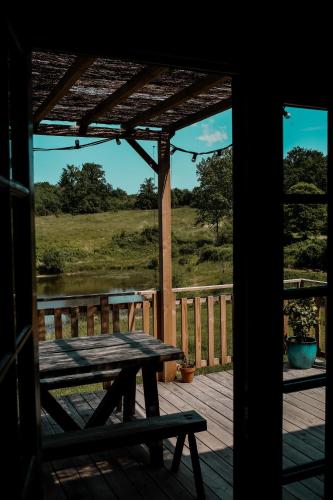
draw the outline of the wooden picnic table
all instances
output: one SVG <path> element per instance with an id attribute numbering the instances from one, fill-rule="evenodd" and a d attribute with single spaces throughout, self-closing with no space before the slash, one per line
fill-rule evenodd
<path id="1" fill-rule="evenodd" d="M 164 362 L 181 359 L 185 355 L 179 348 L 166 344 L 151 336 L 141 332 L 131 332 L 97 336 L 45 341 L 40 343 L 39 352 L 39 358 L 41 389 L 41 403 L 43 407 L 65 431 L 80 430 L 79 426 L 51 393 L 52 382 L 62 378 L 76 377 L 76 385 L 80 385 L 80 376 L 85 377 L 89 374 L 97 374 L 94 381 L 98 381 L 98 376 L 116 370 L 114 381 L 86 424 L 86 428 L 104 425 L 122 396 L 124 396 L 124 420 L 130 420 L 134 414 L 135 406 L 135 390 L 137 373 L 141 370 L 143 383 L 146 413 L 147 417 L 160 416 L 157 380 L 157 372 L 161 371 Z M 161 443 L 151 447 L 152 460 L 163 463 Z"/>

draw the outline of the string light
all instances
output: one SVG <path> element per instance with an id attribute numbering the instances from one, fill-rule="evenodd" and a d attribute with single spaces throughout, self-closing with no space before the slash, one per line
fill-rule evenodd
<path id="1" fill-rule="evenodd" d="M 206 155 L 211 154 L 215 154 L 220 157 L 221 157 L 223 152 L 228 149 L 232 147 L 232 143 L 225 147 L 221 148 L 219 148 L 214 150 L 198 152 L 193 151 L 184 149 L 179 147 L 172 144 L 171 143 L 170 154 L 171 155 L 178 151 L 192 155 L 192 162 L 196 162 L 198 156 Z"/>
<path id="2" fill-rule="evenodd" d="M 88 143 L 84 144 L 80 144 L 79 139 L 75 139 L 75 143 L 73 146 L 53 148 L 36 148 L 32 149 L 36 152 L 49 151 L 60 151 L 80 149 L 88 147 L 96 146 L 100 144 L 114 140 L 116 141 L 117 145 L 121 145 L 121 141 L 119 137 L 114 138 L 103 139 Z M 196 162 L 198 156 L 206 155 L 211 154 L 215 154 L 220 157 L 224 151 L 232 147 L 232 144 L 227 145 L 229 146 L 208 151 L 202 151 L 198 152 L 181 148 L 173 144 L 170 144 L 170 155 L 172 155 L 177 151 L 192 155 L 192 162 Z M 289 113 L 283 108 L 283 114 L 286 118 L 290 118 L 291 114 Z"/>

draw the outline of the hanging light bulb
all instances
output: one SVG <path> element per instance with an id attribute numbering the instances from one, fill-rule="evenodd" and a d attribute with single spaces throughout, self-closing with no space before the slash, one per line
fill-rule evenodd
<path id="1" fill-rule="evenodd" d="M 79 139 L 76 139 L 75 142 L 75 147 L 76 149 L 80 149 L 80 144 Z"/>
<path id="2" fill-rule="evenodd" d="M 170 155 L 173 155 L 177 150 L 178 149 L 174 146 L 172 146 L 170 151 Z"/>
<path id="3" fill-rule="evenodd" d="M 221 149 L 216 151 L 218 157 L 221 157 L 222 153 L 222 150 Z"/>
<path id="4" fill-rule="evenodd" d="M 196 161 L 198 154 L 199 153 L 193 153 L 192 160 L 192 162 L 196 162 Z"/>
<path id="5" fill-rule="evenodd" d="M 289 119 L 291 117 L 291 113 L 286 110 L 284 106 L 283 109 L 282 113 L 284 117 L 284 118 Z"/>
<path id="6" fill-rule="evenodd" d="M 117 145 L 121 145 L 121 141 L 119 137 L 117 137 L 116 140 Z"/>

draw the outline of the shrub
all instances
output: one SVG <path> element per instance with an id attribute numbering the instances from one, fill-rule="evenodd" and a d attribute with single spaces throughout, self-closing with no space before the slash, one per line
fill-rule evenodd
<path id="1" fill-rule="evenodd" d="M 39 271 L 50 274 L 59 274 L 63 272 L 65 267 L 64 257 L 62 253 L 57 249 L 52 247 L 46 250 L 45 250 L 41 257 L 42 263 L 39 267 Z"/>
<path id="2" fill-rule="evenodd" d="M 147 227 L 142 230 L 140 234 L 142 242 L 144 243 L 149 242 L 157 243 L 159 239 L 159 229 L 156 225 L 152 227 Z"/>
<path id="3" fill-rule="evenodd" d="M 195 253 L 196 251 L 196 246 L 194 242 L 190 242 L 185 245 L 182 245 L 179 249 L 179 253 L 182 255 L 191 255 Z"/>
<path id="4" fill-rule="evenodd" d="M 295 267 L 310 269 L 326 270 L 327 260 L 327 245 L 325 240 L 309 240 L 298 244 L 298 250 L 295 256 L 294 263 Z"/>
<path id="5" fill-rule="evenodd" d="M 210 261 L 217 261 L 221 260 L 221 253 L 218 248 L 207 246 L 201 250 L 199 258 L 199 262 Z"/>
<path id="6" fill-rule="evenodd" d="M 179 259 L 178 262 L 180 265 L 184 265 L 188 264 L 189 260 L 187 257 L 183 257 Z"/>
<path id="7" fill-rule="evenodd" d="M 232 244 L 233 240 L 233 229 L 232 222 L 230 221 L 226 221 L 223 225 L 216 240 L 216 245 L 219 246 L 227 244 Z"/>
<path id="8" fill-rule="evenodd" d="M 195 241 L 196 248 L 197 247 L 199 249 L 205 246 L 206 245 L 211 245 L 213 242 L 213 240 L 208 238 L 202 238 Z"/>
<path id="9" fill-rule="evenodd" d="M 154 257 L 154 258 L 151 259 L 147 265 L 148 270 L 149 269 L 153 269 L 153 270 L 158 268 L 158 259 Z"/>

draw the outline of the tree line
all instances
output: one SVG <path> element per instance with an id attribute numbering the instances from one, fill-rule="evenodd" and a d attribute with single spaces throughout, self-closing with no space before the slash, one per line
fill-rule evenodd
<path id="1" fill-rule="evenodd" d="M 74 215 L 81 214 L 88 214 L 112 211 L 136 209 L 148 210 L 157 208 L 158 204 L 157 188 L 152 177 L 146 178 L 136 194 L 129 194 L 121 188 L 115 188 L 105 179 L 105 172 L 100 164 L 93 163 L 84 163 L 81 168 L 73 165 L 68 165 L 63 169 L 58 183 L 54 185 L 47 182 L 35 183 L 35 214 L 41 216 L 66 213 Z M 192 205 L 193 199 L 193 194 L 192 190 L 175 188 L 172 192 L 172 204 L 173 208 Z"/>
<path id="2" fill-rule="evenodd" d="M 110 211 L 136 209 L 148 210 L 157 208 L 158 204 L 157 188 L 152 177 L 145 179 L 136 194 L 130 194 L 119 188 L 114 188 L 107 180 L 102 166 L 94 163 L 84 163 L 81 168 L 68 164 L 63 170 L 58 183 L 54 185 L 44 182 L 35 184 L 35 206 L 37 215 L 45 215 L 67 213 L 75 215 Z M 222 156 L 214 155 L 199 162 L 196 167 L 198 186 L 192 190 L 176 188 L 172 189 L 172 206 L 175 208 L 183 206 L 192 206 L 197 210 L 197 224 L 207 224 L 214 229 L 217 241 L 221 236 L 221 224 L 226 228 L 232 217 L 232 150 L 226 150 Z M 321 151 L 295 147 L 284 158 L 284 189 L 286 193 L 319 194 L 325 192 L 327 187 L 327 158 Z M 315 205 L 290 205 L 285 207 L 285 243 L 288 245 L 324 234 L 327 219 L 324 207 Z"/>

